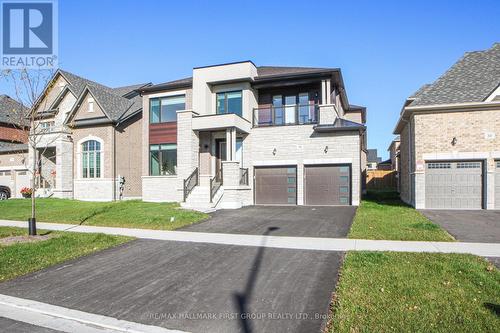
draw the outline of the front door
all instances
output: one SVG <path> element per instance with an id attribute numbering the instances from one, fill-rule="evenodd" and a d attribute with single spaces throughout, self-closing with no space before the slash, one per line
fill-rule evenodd
<path id="1" fill-rule="evenodd" d="M 217 139 L 216 142 L 216 179 L 217 181 L 221 181 L 222 175 L 221 171 L 222 169 L 222 162 L 227 160 L 227 155 L 226 140 L 224 139 Z"/>

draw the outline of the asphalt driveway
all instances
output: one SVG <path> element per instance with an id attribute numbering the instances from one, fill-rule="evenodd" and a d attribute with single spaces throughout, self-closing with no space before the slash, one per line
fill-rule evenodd
<path id="1" fill-rule="evenodd" d="M 293 206 L 248 206 L 240 209 L 232 210 L 220 210 L 213 213 L 210 219 L 181 229 L 187 231 L 212 232 L 217 233 L 252 234 L 264 234 L 270 227 L 276 229 L 271 235 L 280 236 L 317 237 L 340 238 L 347 237 L 356 211 L 356 207 L 348 206 L 323 207 Z"/>
<path id="2" fill-rule="evenodd" d="M 438 224 L 449 232 L 454 237 L 459 241 L 472 242 L 477 242 L 500 243 L 500 211 L 484 210 L 476 210 L 472 211 L 462 210 L 422 210 L 421 212 L 432 221 Z"/>
<path id="3" fill-rule="evenodd" d="M 147 240 L 136 240 L 127 244 L 68 262 L 0 284 L 0 293 L 135 322 L 194 332 L 320 332 L 325 323 L 341 260 L 343 254 L 336 252 L 297 250 L 255 247 Z M 275 235 L 269 229 L 266 234 Z"/>

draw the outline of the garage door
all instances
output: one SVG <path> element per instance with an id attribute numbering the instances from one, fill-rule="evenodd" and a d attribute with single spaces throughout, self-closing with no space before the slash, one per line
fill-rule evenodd
<path id="1" fill-rule="evenodd" d="M 426 163 L 425 192 L 426 208 L 431 209 L 482 209 L 482 162 L 478 161 L 451 161 L 449 162 L 438 162 Z"/>
<path id="2" fill-rule="evenodd" d="M 296 197 L 297 171 L 296 166 L 281 166 L 279 167 L 263 167 L 255 168 L 255 200 L 256 204 L 290 205 L 296 205 L 297 202 Z"/>
<path id="3" fill-rule="evenodd" d="M 351 188 L 350 184 L 351 180 L 350 165 L 316 165 L 314 166 L 305 166 L 305 177 L 304 181 L 305 203 L 307 205 L 350 205 Z"/>
<path id="4" fill-rule="evenodd" d="M 16 172 L 16 181 L 15 179 L 16 187 L 16 192 L 11 195 L 14 197 L 22 197 L 21 193 L 20 192 L 23 187 L 31 187 L 30 182 L 30 175 L 28 171 L 26 170 L 21 170 Z"/>
<path id="5" fill-rule="evenodd" d="M 9 170 L 7 171 L 0 171 L 0 185 L 6 186 L 10 187 L 11 185 L 11 171 Z"/>
<path id="6" fill-rule="evenodd" d="M 496 209 L 500 209 L 500 161 L 495 161 L 495 206 Z"/>

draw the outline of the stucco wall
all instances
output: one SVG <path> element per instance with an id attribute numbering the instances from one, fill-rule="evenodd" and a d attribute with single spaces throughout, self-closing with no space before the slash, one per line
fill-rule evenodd
<path id="1" fill-rule="evenodd" d="M 103 111 L 97 102 L 91 94 L 87 92 L 83 98 L 82 101 L 81 105 L 75 110 L 76 114 L 75 114 L 73 119 L 76 120 L 93 118 L 102 117 L 106 117 Z M 93 112 L 89 112 L 89 99 L 93 100 Z"/>

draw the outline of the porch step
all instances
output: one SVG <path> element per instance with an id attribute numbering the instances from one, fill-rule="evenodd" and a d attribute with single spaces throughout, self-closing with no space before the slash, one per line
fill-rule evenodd
<path id="1" fill-rule="evenodd" d="M 220 200 L 224 192 L 222 186 L 219 189 L 215 195 L 212 202 L 210 202 L 210 188 L 203 186 L 196 186 L 188 196 L 185 202 L 181 203 L 181 207 L 185 208 L 207 212 L 210 211 L 214 211 L 216 206 Z"/>

